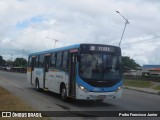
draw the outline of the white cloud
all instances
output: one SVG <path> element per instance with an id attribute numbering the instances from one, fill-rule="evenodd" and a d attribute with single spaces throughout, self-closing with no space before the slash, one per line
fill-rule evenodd
<path id="1" fill-rule="evenodd" d="M 45 37 L 49 37 L 59 39 L 56 47 L 61 47 L 67 45 L 78 43 L 98 43 L 103 44 L 118 45 L 124 26 L 125 22 L 121 16 L 114 11 L 118 10 L 129 20 L 130 24 L 127 25 L 125 33 L 121 44 L 122 48 L 123 55 L 127 55 L 136 60 L 141 65 L 148 63 L 156 64 L 159 63 L 160 56 L 159 56 L 157 51 L 160 46 L 159 39 L 152 39 L 160 36 L 160 29 L 158 26 L 160 23 L 160 18 L 158 14 L 160 10 L 160 2 L 155 0 L 152 2 L 144 0 L 137 0 L 133 1 L 123 0 L 125 1 L 113 0 L 108 1 L 104 0 L 81 0 L 77 1 L 73 0 L 63 0 L 59 1 L 55 0 L 0 0 L 0 13 L 1 14 L 0 21 L 0 48 L 1 46 L 0 55 L 7 55 L 14 54 L 15 57 L 21 54 L 22 49 L 26 49 L 26 53 L 36 51 L 49 49 L 54 46 L 54 41 Z M 145 40 L 150 39 L 152 40 Z"/>

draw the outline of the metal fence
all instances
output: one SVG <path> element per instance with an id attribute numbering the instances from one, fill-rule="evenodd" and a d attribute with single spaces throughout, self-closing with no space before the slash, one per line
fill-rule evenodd
<path id="1" fill-rule="evenodd" d="M 123 75 L 123 79 L 132 80 L 140 80 L 149 81 L 160 82 L 160 76 L 146 76 L 148 77 L 142 76 L 128 75 Z"/>
<path id="2" fill-rule="evenodd" d="M 27 68 L 25 67 L 0 67 L 0 70 L 11 72 L 15 72 L 26 73 L 27 72 Z"/>

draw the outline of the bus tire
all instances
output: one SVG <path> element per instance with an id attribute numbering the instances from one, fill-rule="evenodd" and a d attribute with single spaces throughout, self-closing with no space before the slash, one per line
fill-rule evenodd
<path id="1" fill-rule="evenodd" d="M 60 89 L 60 94 L 61 98 L 63 101 L 67 101 L 67 93 L 66 88 L 63 84 L 62 87 Z"/>
<path id="2" fill-rule="evenodd" d="M 38 92 L 40 91 L 39 84 L 39 82 L 36 78 L 36 82 L 35 87 Z"/>

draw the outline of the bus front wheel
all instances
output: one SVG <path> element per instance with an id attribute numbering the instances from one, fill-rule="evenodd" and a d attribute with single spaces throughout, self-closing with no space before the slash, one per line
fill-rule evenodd
<path id="1" fill-rule="evenodd" d="M 62 86 L 60 91 L 61 99 L 64 101 L 68 100 L 67 99 L 67 94 L 66 87 L 64 86 Z"/>

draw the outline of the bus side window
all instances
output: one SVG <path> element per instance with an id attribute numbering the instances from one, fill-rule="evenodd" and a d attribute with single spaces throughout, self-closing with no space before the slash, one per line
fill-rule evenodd
<path id="1" fill-rule="evenodd" d="M 63 57 L 62 64 L 63 69 L 67 70 L 68 68 L 68 51 L 66 51 L 63 53 Z"/>
<path id="2" fill-rule="evenodd" d="M 39 67 L 43 67 L 44 63 L 44 55 L 40 55 L 39 58 L 39 63 L 38 61 Z"/>
<path id="3" fill-rule="evenodd" d="M 48 72 L 49 71 L 50 63 L 50 58 L 51 56 L 50 55 L 48 56 L 49 55 L 45 56 L 44 63 L 45 72 Z"/>
<path id="4" fill-rule="evenodd" d="M 51 67 L 55 67 L 56 65 L 57 54 L 56 53 L 52 53 L 51 58 L 51 63 L 50 61 Z"/>
<path id="5" fill-rule="evenodd" d="M 62 59 L 62 52 L 58 52 L 57 54 L 56 67 L 61 67 Z"/>
<path id="6" fill-rule="evenodd" d="M 36 56 L 35 66 L 38 67 L 39 56 Z"/>

